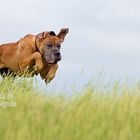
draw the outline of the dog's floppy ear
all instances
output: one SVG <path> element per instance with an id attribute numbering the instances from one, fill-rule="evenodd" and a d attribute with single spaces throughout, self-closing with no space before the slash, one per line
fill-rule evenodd
<path id="1" fill-rule="evenodd" d="M 69 29 L 67 28 L 62 28 L 58 34 L 57 36 L 59 37 L 61 42 L 63 42 L 67 33 L 69 32 Z"/>
<path id="2" fill-rule="evenodd" d="M 46 36 L 50 33 L 48 32 L 43 32 L 39 34 L 38 37 L 41 41 L 42 40 L 46 38 Z"/>

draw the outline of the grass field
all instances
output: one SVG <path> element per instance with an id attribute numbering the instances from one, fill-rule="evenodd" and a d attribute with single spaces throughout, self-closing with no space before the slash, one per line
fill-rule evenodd
<path id="1" fill-rule="evenodd" d="M 79 93 L 77 93 L 73 96 L 67 97 L 63 95 L 58 95 L 50 94 L 46 95 L 42 92 L 37 91 L 32 85 L 32 80 L 27 80 L 22 79 L 13 81 L 12 79 L 6 78 L 0 85 L 0 140 L 140 140 L 140 87 L 137 83 L 134 88 L 129 89 L 126 85 L 118 86 L 118 83 L 114 83 L 113 87 L 110 91 L 106 92 L 102 91 L 99 89 L 92 88 L 92 86 L 88 86 Z"/>

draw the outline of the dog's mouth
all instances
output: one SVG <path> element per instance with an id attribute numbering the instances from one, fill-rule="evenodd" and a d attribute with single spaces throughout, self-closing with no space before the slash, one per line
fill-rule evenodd
<path id="1" fill-rule="evenodd" d="M 55 63 L 47 63 L 50 65 L 57 64 L 57 62 Z"/>
<path id="2" fill-rule="evenodd" d="M 57 59 L 51 62 L 47 62 L 50 64 L 57 64 L 57 62 L 58 62 L 62 59 Z"/>
<path id="3" fill-rule="evenodd" d="M 55 61 L 53 62 L 48 62 L 48 64 L 55 64 L 59 61 Z"/>
<path id="4" fill-rule="evenodd" d="M 54 54 L 49 57 L 46 55 L 44 56 L 45 60 L 48 64 L 55 64 L 59 61 L 61 60 L 61 54 L 59 53 L 55 53 L 57 54 Z"/>
<path id="5" fill-rule="evenodd" d="M 59 60 L 60 62 L 60 59 L 50 60 L 49 60 L 45 58 L 45 61 L 49 64 L 56 64 Z"/>

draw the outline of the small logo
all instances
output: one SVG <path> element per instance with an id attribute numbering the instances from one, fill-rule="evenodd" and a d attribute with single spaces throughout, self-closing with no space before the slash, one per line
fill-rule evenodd
<path id="1" fill-rule="evenodd" d="M 0 93 L 0 107 L 5 108 L 10 107 L 8 108 L 15 107 L 16 107 L 16 103 L 14 100 L 13 102 L 14 98 L 13 94 L 9 93 L 11 94 L 4 94 Z"/>

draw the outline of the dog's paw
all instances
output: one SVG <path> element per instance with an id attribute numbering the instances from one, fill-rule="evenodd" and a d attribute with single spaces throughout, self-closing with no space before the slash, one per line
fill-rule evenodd
<path id="1" fill-rule="evenodd" d="M 45 81 L 46 85 L 50 83 L 50 80 L 49 79 L 45 79 Z"/>

